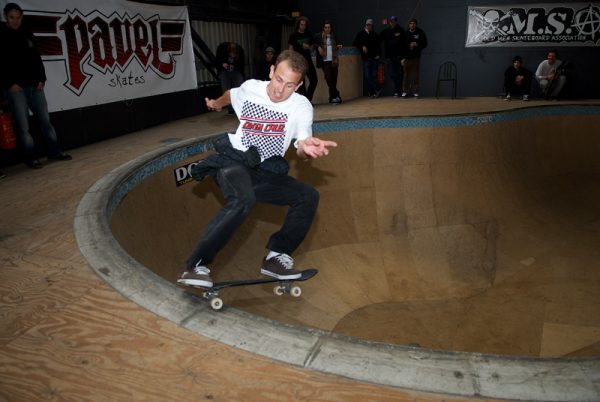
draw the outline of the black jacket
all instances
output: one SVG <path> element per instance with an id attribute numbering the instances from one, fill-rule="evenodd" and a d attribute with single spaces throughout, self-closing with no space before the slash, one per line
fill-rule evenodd
<path id="1" fill-rule="evenodd" d="M 357 34 L 352 45 L 358 48 L 361 54 L 363 60 L 368 59 L 373 59 L 381 55 L 381 41 L 379 35 L 374 31 L 368 32 L 364 29 L 357 33 Z M 362 48 L 365 45 L 367 49 L 367 54 L 363 53 Z"/>
<path id="2" fill-rule="evenodd" d="M 309 61 L 312 65 L 312 48 L 315 44 L 314 37 L 311 33 L 307 31 L 302 33 L 297 31 L 289 35 L 288 44 L 292 46 L 293 50 L 303 55 L 307 61 Z M 311 46 L 311 50 L 304 49 L 303 44 L 307 44 Z"/>
<path id="3" fill-rule="evenodd" d="M 414 32 L 410 32 L 408 29 L 405 33 L 405 42 L 404 51 L 402 56 L 403 58 L 412 59 L 419 58 L 421 55 L 421 51 L 428 46 L 428 42 L 427 37 L 424 31 L 417 27 Z M 410 42 L 416 42 L 418 47 L 410 49 Z"/>
<path id="4" fill-rule="evenodd" d="M 39 53 L 34 35 L 29 31 L 22 27 L 17 30 L 7 27 L 4 23 L 0 23 L 0 54 L 2 54 L 2 60 L 0 63 L 0 78 L 1 88 L 5 90 L 9 89 L 13 84 L 17 84 L 22 87 L 37 87 L 39 82 L 45 83 L 46 77 L 44 66 Z"/>
<path id="5" fill-rule="evenodd" d="M 232 147 L 227 134 L 216 137 L 212 142 L 212 144 L 217 153 L 208 156 L 204 159 L 200 161 L 190 169 L 193 180 L 201 181 L 207 176 L 215 176 L 218 170 L 234 165 L 242 165 L 248 168 L 262 171 L 265 174 L 286 175 L 289 170 L 289 164 L 282 156 L 276 155 L 269 158 L 261 162 L 260 154 L 258 150 L 255 146 L 251 146 L 247 151 L 238 150 Z"/>
<path id="6" fill-rule="evenodd" d="M 383 42 L 384 46 L 385 57 L 389 59 L 401 58 L 404 50 L 404 38 L 405 34 L 404 29 L 397 24 L 394 28 L 388 27 L 381 32 L 381 38 Z"/>
<path id="7" fill-rule="evenodd" d="M 234 66 L 234 69 L 238 71 L 245 77 L 245 54 L 243 49 L 240 45 L 236 44 L 236 53 L 232 54 L 229 54 L 229 42 L 222 42 L 218 47 L 216 51 L 216 64 L 217 72 L 220 72 L 224 70 L 223 63 L 226 63 Z"/>

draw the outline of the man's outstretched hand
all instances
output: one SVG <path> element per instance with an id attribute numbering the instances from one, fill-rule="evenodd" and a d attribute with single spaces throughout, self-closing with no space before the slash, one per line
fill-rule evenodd
<path id="1" fill-rule="evenodd" d="M 328 155 L 330 150 L 327 148 L 337 147 L 337 143 L 333 141 L 322 140 L 318 138 L 314 137 L 310 137 L 306 139 L 299 141 L 298 146 L 298 154 L 300 157 L 311 158 L 316 158 Z"/>
<path id="2" fill-rule="evenodd" d="M 208 110 L 221 111 L 221 107 L 217 101 L 218 100 L 212 99 L 210 99 L 206 97 L 205 100 Z"/>
<path id="3" fill-rule="evenodd" d="M 228 90 L 223 93 L 223 95 L 216 99 L 210 99 L 206 97 L 205 100 L 208 110 L 220 111 L 225 107 L 231 104 L 230 90 Z"/>

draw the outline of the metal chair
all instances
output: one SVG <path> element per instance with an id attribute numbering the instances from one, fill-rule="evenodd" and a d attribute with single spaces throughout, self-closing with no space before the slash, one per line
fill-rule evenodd
<path id="1" fill-rule="evenodd" d="M 452 98 L 454 99 L 456 98 L 457 78 L 457 70 L 456 65 L 452 62 L 449 61 L 445 62 L 439 67 L 436 91 L 436 99 L 439 95 L 440 86 L 441 82 L 445 82 L 447 81 L 452 82 L 453 86 L 453 94 Z"/>

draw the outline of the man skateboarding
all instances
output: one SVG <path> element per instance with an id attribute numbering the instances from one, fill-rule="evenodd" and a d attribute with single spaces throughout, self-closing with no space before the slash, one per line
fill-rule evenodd
<path id="1" fill-rule="evenodd" d="M 302 273 L 295 269 L 292 254 L 304 239 L 312 223 L 319 200 L 319 193 L 311 186 L 288 175 L 289 166 L 283 155 L 293 142 L 298 157 L 305 160 L 327 155 L 330 147 L 337 147 L 335 142 L 322 140 L 312 136 L 313 108 L 307 98 L 295 92 L 302 84 L 308 67 L 303 56 L 288 49 L 280 54 L 270 72 L 270 81 L 247 80 L 240 87 L 227 90 L 217 99 L 206 99 L 207 109 L 219 111 L 231 104 L 240 121 L 237 131 L 215 141 L 216 154 L 206 158 L 193 168 L 192 175 L 198 181 L 209 175 L 214 179 L 222 190 L 226 203 L 209 224 L 180 274 L 177 282 L 189 286 L 211 288 L 213 284 L 208 266 L 244 220 L 256 202 L 290 206 L 281 230 L 272 235 L 267 244 L 268 252 L 262 263 L 261 273 L 282 280 L 299 279 Z"/>

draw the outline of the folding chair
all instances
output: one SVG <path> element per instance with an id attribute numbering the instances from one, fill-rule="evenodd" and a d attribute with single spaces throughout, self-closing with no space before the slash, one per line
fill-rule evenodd
<path id="1" fill-rule="evenodd" d="M 438 98 L 440 89 L 440 84 L 447 81 L 452 82 L 453 86 L 453 94 L 452 98 L 454 99 L 456 98 L 457 78 L 457 70 L 456 66 L 453 62 L 447 61 L 442 64 L 439 68 L 438 72 L 438 76 L 436 90 L 436 98 Z"/>

